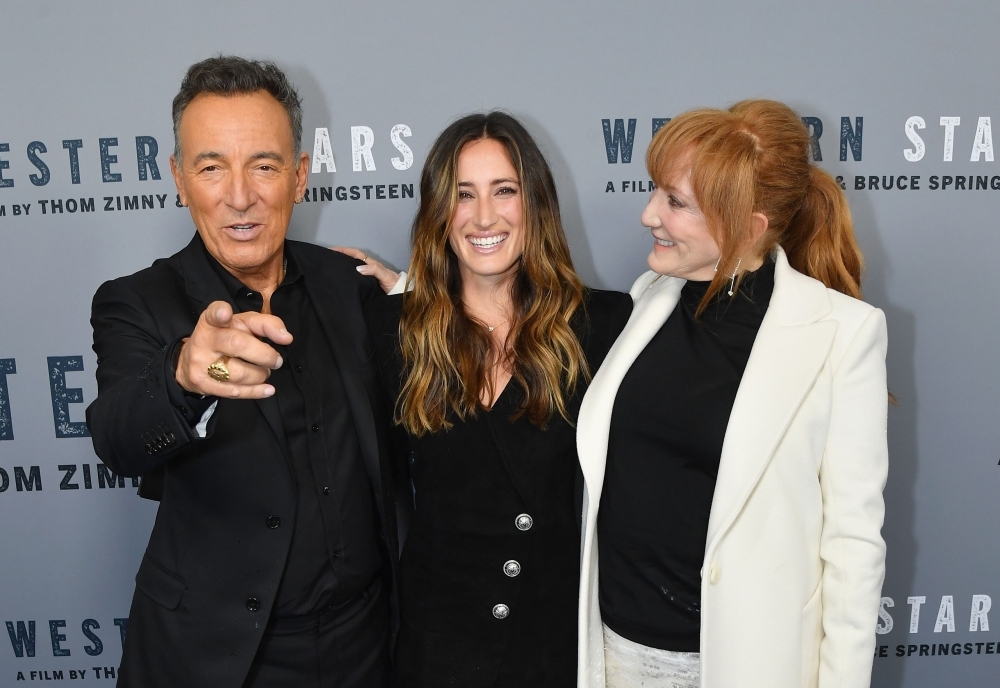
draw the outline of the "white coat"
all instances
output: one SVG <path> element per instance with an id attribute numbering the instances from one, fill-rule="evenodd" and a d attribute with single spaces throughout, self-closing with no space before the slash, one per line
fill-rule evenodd
<path id="1" fill-rule="evenodd" d="M 887 337 L 883 312 L 830 289 L 790 267 L 782 249 L 775 250 L 775 286 L 737 393 L 726 432 L 710 516 L 701 585 L 701 687 L 710 688 L 867 688 L 870 684 L 880 592 L 884 576 L 885 545 L 880 533 L 884 515 L 882 492 L 887 474 L 887 393 L 885 363 Z M 598 548 L 596 525 L 604 477 L 611 414 L 618 388 L 627 371 L 674 309 L 685 281 L 648 272 L 637 280 L 631 291 L 635 304 L 631 318 L 593 380 L 582 404 L 578 422 L 578 450 L 585 481 L 579 631 L 579 688 L 605 688 L 602 624 L 598 599 Z"/>

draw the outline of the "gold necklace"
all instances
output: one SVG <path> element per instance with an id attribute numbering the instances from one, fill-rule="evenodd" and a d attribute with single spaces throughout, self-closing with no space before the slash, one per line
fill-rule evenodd
<path id="1" fill-rule="evenodd" d="M 495 326 L 486 324 L 487 323 L 481 323 L 487 328 L 488 332 L 492 332 L 498 327 L 501 325 L 506 323 L 508 321 L 502 321 L 499 325 Z"/>

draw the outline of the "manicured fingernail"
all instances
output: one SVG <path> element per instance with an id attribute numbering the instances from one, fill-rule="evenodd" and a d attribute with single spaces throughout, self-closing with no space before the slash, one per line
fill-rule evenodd
<path id="1" fill-rule="evenodd" d="M 284 328 L 282 328 L 280 331 L 281 334 L 285 334 L 286 335 L 290 333 Z"/>
<path id="2" fill-rule="evenodd" d="M 358 272 L 364 274 L 364 268 L 367 266 L 357 266 L 356 269 Z"/>
<path id="3" fill-rule="evenodd" d="M 235 398 L 239 397 L 239 390 L 237 389 L 233 389 L 231 395 L 231 396 Z"/>
<path id="4" fill-rule="evenodd" d="M 279 355 L 277 359 L 275 364 L 274 369 L 277 369 L 281 367 L 283 363 L 283 358 Z"/>
<path id="5" fill-rule="evenodd" d="M 265 397 L 268 397 L 273 396 L 274 392 L 275 392 L 274 388 L 270 386 L 266 386 L 264 389 L 263 393 Z"/>

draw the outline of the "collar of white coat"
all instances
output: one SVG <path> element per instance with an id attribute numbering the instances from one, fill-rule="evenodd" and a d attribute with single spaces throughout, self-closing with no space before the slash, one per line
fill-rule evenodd
<path id="1" fill-rule="evenodd" d="M 630 292 L 635 303 L 630 319 L 595 376 L 581 406 L 577 427 L 578 453 L 588 492 L 588 502 L 595 506 L 599 503 L 603 482 L 611 416 L 616 395 L 622 380 L 635 360 L 673 311 L 686 280 L 664 276 L 649 270 L 636 280 Z M 832 304 L 825 285 L 794 270 L 790 265 L 782 248 L 778 247 L 770 254 L 775 263 L 775 284 L 770 303 L 759 332 L 744 379 L 756 380 L 775 354 L 771 342 L 780 343 L 787 339 L 779 331 L 820 321 L 832 311 Z M 740 399 L 749 395 L 741 383 L 741 392 L 734 407 L 734 416 L 743 405 Z"/>
<path id="2" fill-rule="evenodd" d="M 790 266 L 784 251 L 779 245 L 770 255 L 775 264 L 775 287 L 767 312 L 767 318 L 783 325 L 793 325 L 810 323 L 821 319 L 830 312 L 832 307 L 826 287 L 822 283 L 799 272 Z M 687 280 L 679 278 L 664 276 L 650 270 L 640 276 L 629 290 L 638 311 L 644 301 L 662 298 L 664 294 L 675 294 L 673 304 Z"/>

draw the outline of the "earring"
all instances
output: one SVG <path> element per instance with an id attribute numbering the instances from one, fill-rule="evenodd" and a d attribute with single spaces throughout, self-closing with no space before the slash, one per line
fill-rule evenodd
<path id="1" fill-rule="evenodd" d="M 731 276 L 731 280 L 729 289 L 728 293 L 729 297 L 734 295 L 735 287 L 735 279 L 738 273 L 739 268 L 741 264 L 741 258 L 740 258 L 734 271 Z"/>

